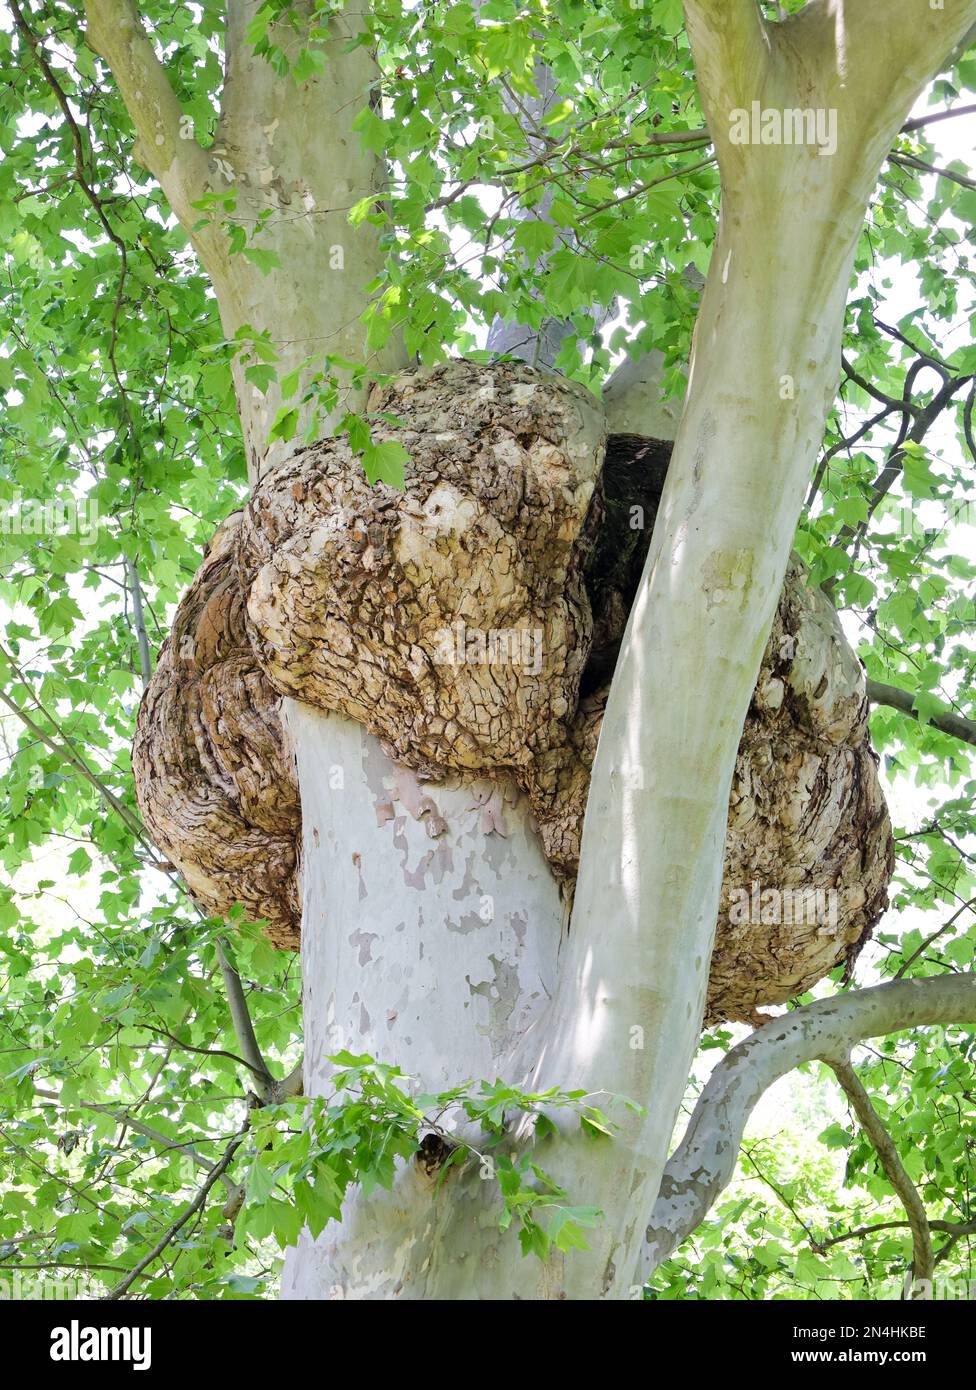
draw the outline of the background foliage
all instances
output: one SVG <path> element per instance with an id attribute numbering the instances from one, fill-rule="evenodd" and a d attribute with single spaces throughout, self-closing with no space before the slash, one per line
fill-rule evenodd
<path id="1" fill-rule="evenodd" d="M 225 344 L 210 289 L 155 186 L 132 161 L 132 124 L 102 63 L 85 45 L 79 7 L 56 0 L 14 3 L 0 30 L 0 214 L 2 295 L 0 508 L 8 519 L 29 501 L 96 506 L 100 523 L 91 544 L 72 532 L 0 532 L 3 793 L 0 797 L 0 1280 L 79 1279 L 92 1293 L 125 1284 L 129 1297 L 273 1297 L 282 1245 L 335 1199 L 330 1175 L 296 1196 L 291 1172 L 260 1160 L 255 1135 L 274 1120 L 280 1145 L 297 1142 L 299 1100 L 261 1110 L 229 1016 L 220 949 L 238 970 L 262 1053 L 278 1078 L 300 1057 L 297 960 L 271 950 L 252 923 L 202 921 L 139 831 L 127 752 L 146 667 L 213 528 L 243 497 L 245 470 Z M 360 137 L 392 159 L 385 276 L 365 310 L 374 347 L 398 322 L 421 361 L 478 350 L 494 317 L 572 322 L 557 366 L 597 387 L 621 353 L 663 352 L 677 394 L 714 231 L 719 181 L 697 99 L 679 1 L 488 0 L 476 15 L 466 3 L 379 1 L 370 24 L 383 66 L 382 103 L 363 107 Z M 893 904 L 852 985 L 972 967 L 974 941 L 974 785 L 970 748 L 926 722 L 940 708 L 975 716 L 973 513 L 973 176 L 960 162 L 940 166 L 927 114 L 963 107 L 976 86 L 976 58 L 967 55 L 937 83 L 887 163 L 862 237 L 848 311 L 843 382 L 796 545 L 856 635 L 869 675 L 911 691 L 918 717 L 879 708 L 872 726 L 898 819 L 899 870 Z M 747 1146 L 735 1187 L 653 1283 L 653 1298 L 859 1297 L 905 1271 L 911 1245 L 903 1228 L 848 1235 L 903 1216 L 870 1148 L 824 1075 L 785 1091 Z M 859 1051 L 859 1070 L 941 1232 L 940 1273 L 973 1278 L 973 1038 L 936 1029 Z M 141 7 L 201 143 L 212 141 L 221 79 L 222 6 L 153 0 Z M 267 20 L 287 18 L 288 4 L 267 0 L 251 37 L 287 83 L 315 75 L 300 46 L 270 43 Z M 528 137 L 517 113 L 534 95 L 538 61 L 548 64 L 565 96 Z M 214 1186 L 143 1272 L 129 1278 L 197 1198 L 203 1181 Z M 734 1036 L 722 1029 L 703 1040 L 701 1074 Z"/>

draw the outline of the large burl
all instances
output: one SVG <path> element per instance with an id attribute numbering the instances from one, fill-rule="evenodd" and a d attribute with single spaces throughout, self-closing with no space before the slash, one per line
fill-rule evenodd
<path id="1" fill-rule="evenodd" d="M 134 781 L 141 812 L 157 846 L 181 871 L 192 894 L 206 911 L 221 915 L 239 902 L 252 918 L 268 919 L 271 938 L 284 947 L 294 942 L 300 917 L 300 892 L 296 870 L 302 820 L 293 758 L 287 747 L 279 714 L 280 700 L 257 663 L 245 630 L 243 596 L 235 567 L 240 515 L 235 514 L 217 530 L 193 584 L 184 596 L 140 708 L 133 750 Z"/>
<path id="2" fill-rule="evenodd" d="M 133 757 L 138 798 L 149 829 L 207 912 L 224 913 L 236 902 L 265 920 L 276 945 L 297 947 L 301 925 L 297 859 L 301 819 L 294 768 L 278 713 L 282 694 L 346 715 L 377 735 L 395 759 L 429 781 L 457 773 L 515 779 L 528 795 L 552 870 L 570 889 L 576 872 L 586 793 L 613 664 L 646 550 L 671 446 L 619 435 L 604 443 L 601 407 L 582 387 L 516 362 L 487 366 L 456 362 L 404 374 L 373 393 L 368 407 L 400 421 L 373 434 L 402 440 L 410 454 L 404 491 L 369 485 L 345 443 L 332 440 L 300 450 L 261 480 L 246 510 L 223 525 L 177 615 L 140 713 Z M 730 804 L 725 870 L 705 1021 L 754 1018 L 758 1005 L 782 1003 L 853 957 L 883 911 L 892 867 L 891 830 L 869 743 L 863 675 L 830 604 L 792 564 L 788 575 L 739 750 Z M 653 769 L 628 768 L 623 775 L 651 777 Z M 668 710 L 648 710 L 645 717 L 667 721 Z"/>

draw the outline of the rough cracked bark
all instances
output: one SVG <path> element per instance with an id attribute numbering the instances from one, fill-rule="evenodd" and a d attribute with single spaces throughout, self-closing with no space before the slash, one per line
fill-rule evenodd
<path id="1" fill-rule="evenodd" d="M 236 574 L 236 545 L 241 515 L 235 514 L 216 532 L 197 577 L 181 603 L 141 706 L 133 749 L 133 766 L 141 811 L 158 847 L 179 867 L 194 897 L 207 912 L 224 913 L 237 901 L 254 917 L 268 918 L 271 939 L 287 945 L 290 928 L 300 914 L 300 893 L 297 877 L 297 838 L 300 832 L 300 811 L 293 759 L 280 718 L 280 703 L 254 656 L 245 632 L 243 599 Z"/>
<path id="2" fill-rule="evenodd" d="M 265 480 L 247 507 L 239 559 L 253 645 L 272 682 L 282 692 L 363 723 L 412 766 L 475 771 L 520 767 L 564 741 L 589 643 L 589 613 L 583 586 L 584 528 L 602 456 L 602 420 L 597 401 L 582 387 L 514 365 L 493 371 L 449 362 L 428 372 L 409 372 L 371 396 L 370 410 L 391 412 L 407 424 L 395 434 L 412 454 L 406 491 L 370 487 L 343 444 L 305 451 Z"/>
<path id="3" fill-rule="evenodd" d="M 604 470 L 601 415 L 587 392 L 517 363 L 481 367 L 460 362 L 404 375 L 370 402 L 405 421 L 400 436 L 411 452 L 406 492 L 366 485 L 342 444 L 333 442 L 302 451 L 267 474 L 244 514 L 223 527 L 182 606 L 140 718 L 135 760 L 140 803 L 148 825 L 209 912 L 226 912 L 236 899 L 267 921 L 277 944 L 298 946 L 301 905 L 294 843 L 300 831 L 293 763 L 277 712 L 283 694 L 353 720 L 381 739 L 394 760 L 429 784 L 401 783 L 395 795 L 435 840 L 444 828 L 434 786 L 451 772 L 496 778 L 479 812 L 487 834 L 507 835 L 506 786 L 513 779 L 529 797 L 550 867 L 570 887 L 575 879 L 589 780 L 613 668 L 666 472 L 667 446 L 615 437 Z M 782 1003 L 852 957 L 885 906 L 891 863 L 890 830 L 868 741 L 862 672 L 825 597 L 807 587 L 798 564 L 789 573 L 740 745 L 729 812 L 725 870 L 706 1021 L 752 1017 L 757 1006 Z M 634 505 L 642 506 L 642 527 L 630 527 Z M 627 775 L 641 779 L 652 771 L 634 765 Z M 587 678 L 598 688 L 579 698 Z"/>

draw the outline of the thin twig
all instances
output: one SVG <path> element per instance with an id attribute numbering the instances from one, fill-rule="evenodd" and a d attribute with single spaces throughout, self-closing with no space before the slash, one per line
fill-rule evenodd
<path id="1" fill-rule="evenodd" d="M 892 1138 L 874 1107 L 869 1096 L 848 1059 L 825 1059 L 848 1098 L 862 1128 L 876 1151 L 883 1170 L 905 1210 L 913 1242 L 912 1276 L 914 1281 L 931 1280 L 934 1266 L 934 1258 L 929 1221 L 920 1195 L 904 1167 Z"/>
<path id="2" fill-rule="evenodd" d="M 137 1263 L 130 1273 L 107 1293 L 100 1301 L 113 1301 L 121 1299 L 135 1281 L 149 1265 L 153 1263 L 189 1220 L 205 1206 L 210 1191 L 227 1169 L 243 1140 L 248 1128 L 247 1123 L 229 1145 L 224 1155 L 207 1177 L 194 1199 L 175 1222 L 171 1225 L 150 1252 Z"/>
<path id="3" fill-rule="evenodd" d="M 148 684 L 152 675 L 152 664 L 150 647 L 144 617 L 142 592 L 137 564 L 126 555 L 125 566 L 129 592 L 132 600 L 133 620 L 139 651 L 141 677 L 144 689 Z"/>

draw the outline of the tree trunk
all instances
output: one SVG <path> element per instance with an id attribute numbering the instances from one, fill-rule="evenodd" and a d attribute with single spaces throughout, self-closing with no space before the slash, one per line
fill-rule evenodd
<path id="1" fill-rule="evenodd" d="M 225 76 L 215 142 L 201 149 L 129 0 L 86 0 L 89 42 L 111 65 L 138 131 L 135 157 L 156 175 L 212 281 L 226 338 L 239 340 L 232 367 L 251 481 L 292 451 L 289 439 L 268 440 L 281 406 L 295 407 L 294 440 L 311 426 L 317 438 L 328 434 L 346 411 L 362 408 L 364 393 L 353 389 L 348 373 L 326 361 L 331 356 L 384 372 L 405 365 L 406 358 L 395 331 L 377 351 L 365 350 L 365 289 L 385 264 L 377 227 L 367 219 L 350 225 L 349 210 L 366 198 L 382 203 L 386 171 L 382 159 L 364 148 L 353 121 L 374 94 L 380 74 L 369 46 L 352 46 L 363 21 L 351 12 L 323 18 L 309 0 L 296 0 L 291 10 L 328 37 L 301 36 L 301 45 L 320 57 L 322 70 L 305 82 L 282 78 L 245 37 L 262 7 L 261 0 L 228 0 L 225 36 Z M 316 376 L 337 381 L 338 399 L 304 395 Z M 294 50 L 299 34 L 271 25 L 269 33 Z M 281 379 L 296 371 L 298 387 L 285 398 Z M 274 379 L 247 370 L 273 365 Z"/>
<path id="2" fill-rule="evenodd" d="M 377 739 L 350 721 L 289 700 L 286 719 L 295 744 L 303 806 L 303 889 L 302 957 L 306 1095 L 328 1095 L 333 1070 L 327 1058 L 345 1048 L 398 1064 L 428 1090 L 441 1091 L 473 1079 L 506 1076 L 511 1050 L 552 994 L 566 910 L 544 855 L 524 794 L 510 784 L 455 779 L 428 788 L 386 755 Z M 343 1222 L 289 1253 L 283 1287 L 285 1297 L 433 1297 L 466 1287 L 475 1297 L 483 1270 L 469 1222 L 448 1219 L 456 1198 L 454 1178 L 437 1196 L 418 1159 L 400 1176 L 393 1194 L 350 1200 Z M 496 1226 L 485 1228 L 484 1245 L 492 1248 L 504 1240 Z M 448 1225 L 460 1232 L 454 1243 L 443 1239 Z M 478 1178 L 466 1184 L 481 1201 Z M 504 1296 L 518 1296 L 518 1280 Z"/>
<path id="3" fill-rule="evenodd" d="M 915 97 L 974 17 L 972 3 L 918 25 L 910 0 L 892 0 L 882 35 L 863 5 L 809 4 L 796 19 L 766 26 L 752 0 L 688 0 L 685 7 L 706 113 L 723 171 L 722 214 L 689 366 L 688 395 L 642 581 L 617 662 L 592 773 L 571 923 L 529 818 L 540 813 L 533 772 L 567 747 L 589 632 L 581 578 L 586 519 L 599 465 L 599 432 L 575 388 L 509 379 L 505 408 L 528 414 L 531 430 L 509 429 L 492 415 L 492 382 L 470 404 L 490 443 L 464 478 L 465 442 L 451 417 L 407 439 L 424 491 L 407 497 L 401 519 L 380 488 L 367 497 L 352 456 L 335 444 L 288 460 L 294 446 L 265 448 L 266 432 L 281 399 L 280 382 L 259 391 L 240 362 L 235 369 L 255 489 L 236 562 L 247 612 L 228 629 L 282 696 L 301 789 L 304 1000 L 309 1091 L 325 1091 L 331 1050 L 369 1048 L 430 1086 L 497 1074 L 511 1082 L 629 1095 L 645 1109 L 614 1113 L 621 1131 L 605 1145 L 565 1131 L 545 1142 L 545 1166 L 576 1200 L 603 1208 L 588 1251 L 528 1261 L 493 1219 L 493 1185 L 473 1170 L 451 1170 L 441 1191 L 419 1158 L 401 1166 L 392 1191 L 353 1201 L 342 1222 L 288 1257 L 288 1297 L 627 1298 L 702 1025 L 720 891 L 729 794 L 739 741 L 787 567 L 795 528 L 836 381 L 843 314 L 857 235 L 879 166 Z M 325 77 L 300 84 L 300 100 L 235 44 L 257 4 L 231 3 L 220 148 L 179 150 L 174 100 L 126 1 L 87 0 L 93 28 L 134 113 L 145 156 L 185 225 L 196 227 L 195 199 L 225 190 L 219 160 L 233 168 L 242 218 L 280 257 L 269 273 L 226 250 L 214 226 L 192 231 L 230 335 L 245 324 L 269 336 L 293 370 L 321 350 L 378 365 L 364 349 L 361 290 L 380 262 L 371 227 L 337 282 L 326 268 L 348 205 L 380 192 L 378 160 L 363 155 L 350 123 L 372 82 L 366 50 L 345 53 L 344 18 L 331 19 Z M 544 628 L 545 666 L 534 674 L 469 670 L 441 680 L 430 649 L 436 630 L 472 616 L 479 627 Z M 732 143 L 730 113 L 756 100 L 774 110 L 817 105 L 839 112 L 838 151 Z M 216 733 L 206 669 L 192 670 L 192 754 L 212 782 L 199 805 L 248 826 L 252 767 L 211 757 L 200 723 Z M 439 783 L 426 791 L 385 753 L 377 739 Z M 348 391 L 326 411 L 325 427 L 362 399 Z M 310 149 L 308 131 L 324 114 L 330 138 Z M 275 808 L 257 796 L 256 814 L 271 824 Z M 403 362 L 394 338 L 380 366 Z M 273 758 L 287 764 L 277 726 Z"/>

